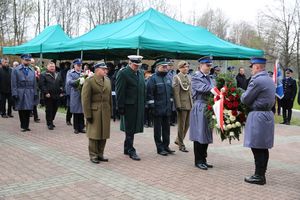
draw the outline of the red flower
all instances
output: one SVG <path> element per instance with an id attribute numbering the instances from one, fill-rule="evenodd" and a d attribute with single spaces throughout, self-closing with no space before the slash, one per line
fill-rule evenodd
<path id="1" fill-rule="evenodd" d="M 216 97 L 217 102 L 219 99 L 220 101 L 220 96 L 218 94 Z"/>
<path id="2" fill-rule="evenodd" d="M 233 86 L 230 90 L 232 92 L 234 92 L 236 90 Z"/>
<path id="3" fill-rule="evenodd" d="M 237 100 L 239 97 L 239 95 L 237 93 L 235 97 Z"/>
<path id="4" fill-rule="evenodd" d="M 233 107 L 237 108 L 239 105 L 240 104 L 236 101 L 233 102 Z"/>
<path id="5" fill-rule="evenodd" d="M 230 102 L 228 102 L 227 105 L 228 109 L 232 109 L 233 108 L 233 104 Z"/>
<path id="6" fill-rule="evenodd" d="M 232 114 L 233 116 L 237 116 L 238 114 L 237 110 L 232 110 Z"/>
<path id="7" fill-rule="evenodd" d="M 210 110 L 212 110 L 212 106 L 211 105 L 207 105 L 207 109 Z"/>
<path id="8" fill-rule="evenodd" d="M 234 101 L 235 99 L 236 98 L 232 95 L 230 95 L 229 98 L 230 101 Z"/>

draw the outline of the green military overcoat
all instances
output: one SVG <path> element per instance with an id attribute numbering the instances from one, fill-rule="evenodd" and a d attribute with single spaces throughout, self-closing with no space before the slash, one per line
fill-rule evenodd
<path id="1" fill-rule="evenodd" d="M 81 95 L 83 110 L 85 118 L 92 118 L 92 123 L 87 122 L 87 137 L 94 140 L 107 139 L 110 137 L 110 121 L 112 108 L 111 85 L 109 78 L 106 77 L 102 78 L 98 77 L 94 76 L 86 79 L 83 86 Z"/>
<path id="2" fill-rule="evenodd" d="M 136 72 L 128 66 L 119 71 L 117 75 L 116 82 L 116 91 L 117 105 L 119 109 L 124 109 L 125 113 L 121 118 L 121 122 L 120 127 L 121 131 L 132 134 L 136 133 L 143 132 L 144 122 L 145 95 L 145 88 L 144 73 L 141 69 Z"/>

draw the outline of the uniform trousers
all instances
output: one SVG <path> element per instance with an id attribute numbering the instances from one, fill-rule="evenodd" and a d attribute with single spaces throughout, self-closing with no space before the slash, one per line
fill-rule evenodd
<path id="1" fill-rule="evenodd" d="M 11 93 L 1 93 L 0 96 L 0 109 L 1 115 L 11 115 L 12 113 L 12 109 L 13 101 Z M 6 100 L 8 105 L 7 112 L 6 111 Z"/>
<path id="2" fill-rule="evenodd" d="M 292 100 L 283 98 L 281 101 L 282 111 L 283 118 L 284 122 L 289 122 L 291 121 L 292 113 L 293 102 Z"/>
<path id="3" fill-rule="evenodd" d="M 54 120 L 58 109 L 59 103 L 59 99 L 45 98 L 45 107 L 46 117 L 47 125 L 50 126 L 48 125 L 53 125 L 53 120 Z"/>
<path id="4" fill-rule="evenodd" d="M 106 139 L 102 139 L 98 140 L 92 139 L 89 138 L 89 145 L 88 149 L 89 151 L 89 155 L 91 159 L 96 158 L 103 157 L 103 155 L 106 143 Z"/>
<path id="5" fill-rule="evenodd" d="M 84 129 L 84 114 L 82 113 L 73 113 L 73 126 L 74 130 L 76 130 L 80 131 Z"/>
<path id="6" fill-rule="evenodd" d="M 134 133 L 125 132 L 124 150 L 124 154 L 129 154 L 129 155 L 133 153 L 136 153 L 136 151 L 134 147 L 133 148 L 134 138 Z"/>
<path id="7" fill-rule="evenodd" d="M 20 110 L 18 111 L 20 123 L 21 125 L 21 129 L 28 129 L 29 127 L 30 118 L 31 110 Z"/>
<path id="8" fill-rule="evenodd" d="M 252 152 L 254 156 L 255 164 L 255 173 L 256 175 L 265 176 L 265 171 L 266 173 L 269 157 L 269 153 L 268 149 L 261 149 L 251 148 Z"/>
<path id="9" fill-rule="evenodd" d="M 36 104 L 33 108 L 33 112 L 32 110 L 33 114 L 34 120 L 38 120 L 39 119 L 37 110 L 37 106 Z"/>
<path id="10" fill-rule="evenodd" d="M 72 114 L 70 111 L 70 106 L 67 106 L 67 111 L 66 118 L 66 122 L 71 122 Z"/>
<path id="11" fill-rule="evenodd" d="M 207 154 L 208 144 L 203 144 L 196 141 L 194 141 L 194 150 L 195 164 L 202 164 L 207 163 L 206 157 L 207 159 Z"/>
<path id="12" fill-rule="evenodd" d="M 185 146 L 183 141 L 185 137 L 189 127 L 190 115 L 190 110 L 182 110 L 178 112 L 177 111 L 178 132 L 176 140 L 176 144 L 177 143 L 179 147 L 185 147 Z"/>
<path id="13" fill-rule="evenodd" d="M 157 152 L 160 152 L 167 149 L 169 147 L 170 141 L 170 117 L 168 116 L 154 116 L 154 138 L 157 149 Z"/>

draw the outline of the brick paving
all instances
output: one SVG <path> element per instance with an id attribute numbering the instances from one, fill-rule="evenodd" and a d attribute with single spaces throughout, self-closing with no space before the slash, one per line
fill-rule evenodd
<path id="1" fill-rule="evenodd" d="M 139 162 L 133 161 L 123 154 L 123 144 L 124 134 L 119 131 L 119 122 L 111 122 L 111 138 L 108 140 L 105 155 L 110 159 L 108 163 L 101 163 L 97 165 L 90 163 L 87 150 L 88 141 L 85 134 L 74 135 L 72 127 L 65 125 L 65 115 L 58 113 L 55 123 L 56 127 L 54 131 L 48 131 L 45 124 L 44 113 L 40 110 L 41 123 L 34 123 L 32 119 L 30 124 L 31 132 L 21 133 L 17 113 L 14 113 L 15 117 L 11 119 L 0 118 L 0 199 L 34 199 L 38 200 L 43 199 L 131 199 L 237 199 L 261 199 L 300 200 L 300 126 L 276 125 L 275 146 L 270 152 L 270 159 L 267 174 L 267 182 L 266 186 L 251 185 L 243 182 L 244 176 L 251 175 L 254 167 L 252 154 L 250 149 L 242 147 L 243 138 L 239 141 L 234 141 L 229 145 L 227 141 L 221 142 L 218 136 L 214 135 L 214 144 L 209 146 L 208 155 L 209 162 L 214 164 L 214 168 L 204 171 L 194 167 L 193 160 L 192 143 L 186 139 L 186 145 L 190 152 L 186 153 L 176 151 L 176 154 L 165 157 L 156 154 L 152 128 L 146 128 L 144 133 L 136 135 L 135 146 L 142 160 Z M 173 142 L 176 135 L 177 127 L 171 127 L 171 148 L 177 150 L 177 146 Z"/>

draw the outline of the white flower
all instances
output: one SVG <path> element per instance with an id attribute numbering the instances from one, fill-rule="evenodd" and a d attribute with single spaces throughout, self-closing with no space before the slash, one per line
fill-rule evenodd
<path id="1" fill-rule="evenodd" d="M 212 115 L 212 119 L 216 119 L 216 116 L 214 115 Z"/>
<path id="2" fill-rule="evenodd" d="M 224 109 L 223 113 L 226 114 L 230 111 L 225 109 Z"/>
<path id="3" fill-rule="evenodd" d="M 238 128 L 239 126 L 240 128 L 241 124 L 240 122 L 236 122 L 235 124 Z"/>
<path id="4" fill-rule="evenodd" d="M 85 78 L 84 77 L 80 77 L 79 80 L 79 84 L 82 85 L 84 84 Z"/>
<path id="5" fill-rule="evenodd" d="M 235 116 L 230 116 L 230 121 L 233 122 L 237 119 L 236 118 Z"/>
<path id="6" fill-rule="evenodd" d="M 232 136 L 234 136 L 234 132 L 230 132 L 229 135 L 230 136 L 234 137 Z"/>
<path id="7" fill-rule="evenodd" d="M 229 124 L 226 126 L 227 130 L 228 130 L 232 128 L 232 126 L 233 125 Z"/>
<path id="8" fill-rule="evenodd" d="M 232 126 L 232 128 L 236 128 L 237 127 L 235 123 L 231 124 Z"/>
<path id="9" fill-rule="evenodd" d="M 215 124 L 215 128 L 219 128 L 221 127 L 217 124 Z"/>
<path id="10" fill-rule="evenodd" d="M 228 126 L 223 125 L 223 129 L 224 131 L 228 130 L 227 127 Z"/>
<path id="11" fill-rule="evenodd" d="M 227 123 L 225 124 L 229 124 L 230 122 L 231 121 L 227 119 L 225 122 Z"/>

